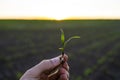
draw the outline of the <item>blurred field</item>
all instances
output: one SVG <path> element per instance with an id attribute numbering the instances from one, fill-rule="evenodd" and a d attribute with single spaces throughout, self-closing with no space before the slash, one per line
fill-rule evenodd
<path id="1" fill-rule="evenodd" d="M 41 61 L 41 60 L 51 58 L 56 56 L 60 54 L 60 52 L 57 48 L 61 47 L 60 40 L 60 28 L 63 28 L 65 33 L 66 37 L 69 37 L 73 35 L 80 35 L 81 39 L 75 39 L 69 43 L 66 49 L 66 54 L 70 55 L 69 56 L 70 74 L 70 79 L 73 80 L 120 80 L 120 62 L 119 64 L 120 58 L 120 21 L 118 20 L 77 20 L 71 21 L 73 20 L 59 21 L 54 21 L 34 20 L 0 20 L 0 80 L 18 80 L 25 71 Z"/>

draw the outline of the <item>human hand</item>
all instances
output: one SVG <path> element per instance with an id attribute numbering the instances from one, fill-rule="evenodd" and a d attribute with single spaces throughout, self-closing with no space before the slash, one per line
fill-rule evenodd
<path id="1" fill-rule="evenodd" d="M 61 56 L 56 57 L 54 58 L 41 61 L 41 62 L 25 72 L 24 75 L 19 79 L 22 80 L 69 80 L 69 75 L 68 70 L 69 72 L 69 67 L 67 63 L 68 57 L 67 55 L 64 55 L 64 62 L 62 65 L 61 62 L 60 58 Z"/>

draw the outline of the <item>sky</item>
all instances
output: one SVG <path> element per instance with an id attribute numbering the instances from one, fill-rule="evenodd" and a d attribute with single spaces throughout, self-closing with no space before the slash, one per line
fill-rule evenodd
<path id="1" fill-rule="evenodd" d="M 54 19 L 58 20 L 68 18 L 104 18 L 113 18 L 120 19 L 120 0 L 0 0 L 0 18 L 39 18 L 45 18 Z"/>

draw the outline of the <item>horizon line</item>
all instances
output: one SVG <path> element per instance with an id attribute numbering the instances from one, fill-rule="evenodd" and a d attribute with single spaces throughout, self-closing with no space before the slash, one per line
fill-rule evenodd
<path id="1" fill-rule="evenodd" d="M 120 20 L 120 17 L 102 17 L 104 16 L 91 17 L 87 16 L 85 17 L 77 16 L 79 17 L 75 16 L 76 17 L 72 16 L 74 17 L 68 17 L 61 19 L 59 19 L 48 17 L 35 16 L 34 18 L 34 16 L 30 17 L 16 17 L 10 16 L 12 17 L 0 17 L 0 20 L 13 20 L 11 19 L 15 20 L 13 19 L 18 20 Z"/>

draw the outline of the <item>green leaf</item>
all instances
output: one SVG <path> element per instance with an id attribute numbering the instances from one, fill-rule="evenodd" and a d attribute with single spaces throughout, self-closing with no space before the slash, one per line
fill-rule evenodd
<path id="1" fill-rule="evenodd" d="M 73 36 L 71 37 L 67 40 L 65 41 L 64 46 L 65 47 L 67 43 L 73 39 L 77 38 L 75 39 L 80 38 L 80 36 Z"/>
<path id="2" fill-rule="evenodd" d="M 65 37 L 63 29 L 60 29 L 61 33 L 61 39 L 62 45 L 64 45 L 65 39 Z"/>
<path id="3" fill-rule="evenodd" d="M 62 51 L 63 51 L 63 48 L 58 48 Z"/>
<path id="4" fill-rule="evenodd" d="M 60 29 L 61 33 L 61 39 L 62 47 L 58 49 L 60 49 L 62 53 L 63 56 L 64 54 L 64 52 L 66 44 L 71 40 L 75 38 L 80 38 L 80 36 L 75 36 L 71 37 L 67 40 L 65 42 L 65 35 L 63 29 Z"/>

